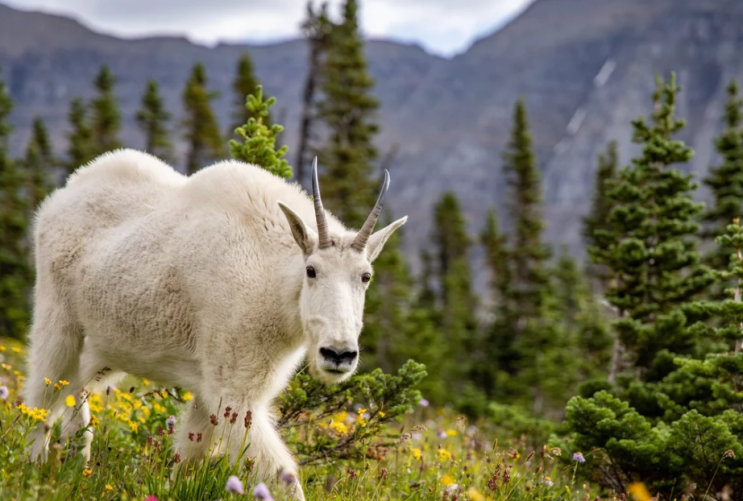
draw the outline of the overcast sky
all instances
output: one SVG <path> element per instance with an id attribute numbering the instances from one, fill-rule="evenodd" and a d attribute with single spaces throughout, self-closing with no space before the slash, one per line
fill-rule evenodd
<path id="1" fill-rule="evenodd" d="M 268 42 L 296 37 L 305 12 L 306 0 L 18 0 L 0 0 L 4 3 L 27 10 L 37 10 L 70 15 L 94 30 L 121 36 L 137 36 L 157 34 L 171 34 L 184 35 L 193 41 L 210 45 L 219 41 Z M 375 38 L 384 38 L 418 43 L 430 52 L 446 56 L 462 52 L 475 40 L 496 30 L 527 6 L 533 0 L 361 0 L 361 25 L 365 35 Z M 337 12 L 341 0 L 330 0 L 331 12 Z"/>

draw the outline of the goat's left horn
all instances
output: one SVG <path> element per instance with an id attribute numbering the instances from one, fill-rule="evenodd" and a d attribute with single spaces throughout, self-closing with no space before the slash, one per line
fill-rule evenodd
<path id="1" fill-rule="evenodd" d="M 385 169 L 384 181 L 376 203 L 361 229 L 357 234 L 351 246 L 355 250 L 359 252 L 363 252 L 366 246 L 367 242 L 373 231 L 377 221 L 379 219 L 386 197 L 390 182 L 389 172 Z"/>
<path id="2" fill-rule="evenodd" d="M 317 157 L 314 158 L 312 172 L 312 188 L 314 205 L 318 232 L 319 248 L 322 249 L 330 247 L 331 243 L 326 216 L 320 194 L 317 170 Z"/>

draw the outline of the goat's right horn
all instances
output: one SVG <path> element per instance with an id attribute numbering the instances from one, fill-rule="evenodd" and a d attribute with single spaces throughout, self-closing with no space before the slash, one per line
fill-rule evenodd
<path id="1" fill-rule="evenodd" d="M 353 249 L 359 252 L 364 252 L 367 242 L 373 231 L 377 221 L 380 216 L 386 197 L 390 182 L 390 177 L 389 173 L 385 168 L 384 175 L 384 179 L 382 187 L 376 203 L 361 229 L 360 229 L 351 245 Z"/>
<path id="2" fill-rule="evenodd" d="M 319 186 L 317 170 L 318 160 L 317 162 L 317 157 L 314 158 L 312 172 L 312 188 L 314 205 L 319 241 L 319 248 L 323 249 L 331 246 L 331 243 L 326 216 L 322 203 Z"/>

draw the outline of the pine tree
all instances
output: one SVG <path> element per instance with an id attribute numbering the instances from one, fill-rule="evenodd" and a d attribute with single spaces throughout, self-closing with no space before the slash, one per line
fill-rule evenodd
<path id="1" fill-rule="evenodd" d="M 409 272 L 402 248 L 402 232 L 398 229 L 386 243 L 384 250 L 374 263 L 374 278 L 366 297 L 364 329 L 360 338 L 364 346 L 361 371 L 367 371 L 378 367 L 387 372 L 397 369 L 410 359 L 427 366 L 428 377 L 418 386 L 430 401 L 443 403 L 446 398 L 440 368 L 446 354 L 446 349 L 442 344 L 440 333 L 428 311 L 419 307 L 416 303 L 413 287 L 413 279 Z M 384 216 L 384 221 L 391 221 L 389 213 Z"/>
<path id="2" fill-rule="evenodd" d="M 461 384 L 470 371 L 470 350 L 473 346 L 477 324 L 475 313 L 477 308 L 477 300 L 471 288 L 471 271 L 469 265 L 469 255 L 471 242 L 466 230 L 466 224 L 456 196 L 452 193 L 445 193 L 434 208 L 434 228 L 432 236 L 432 242 L 435 253 L 431 258 L 437 280 L 438 296 L 436 318 L 446 349 L 447 357 L 440 372 L 447 375 L 449 390 L 461 389 Z"/>
<path id="3" fill-rule="evenodd" d="M 197 63 L 193 68 L 183 93 L 183 100 L 186 116 L 182 124 L 186 130 L 185 138 L 189 146 L 189 150 L 187 158 L 186 171 L 190 176 L 209 161 L 223 156 L 223 144 L 216 116 L 211 107 L 211 102 L 217 97 L 217 93 L 208 90 L 206 71 L 202 63 Z"/>
<path id="4" fill-rule="evenodd" d="M 687 353 L 694 347 L 694 338 L 685 327 L 685 319 L 678 307 L 706 288 L 714 280 L 708 269 L 700 265 L 694 239 L 698 226 L 695 219 L 703 209 L 703 205 L 693 202 L 690 193 L 695 187 L 691 177 L 673 168 L 673 164 L 687 162 L 693 155 L 693 151 L 673 136 L 684 127 L 684 121 L 675 118 L 675 103 L 679 89 L 674 74 L 667 84 L 660 79 L 653 99 L 657 106 L 648 125 L 643 117 L 633 122 L 635 142 L 643 145 L 643 155 L 632 160 L 632 164 L 620 172 L 618 183 L 609 193 L 613 207 L 608 219 L 608 229 L 600 237 L 612 241 L 609 246 L 588 248 L 595 263 L 608 267 L 613 279 L 606 290 L 607 301 L 619 311 L 622 318 L 615 323 L 616 332 L 624 346 L 632 352 L 634 367 L 647 378 L 662 377 L 664 371 L 659 366 L 653 375 L 648 374 L 660 352 Z"/>
<path id="5" fill-rule="evenodd" d="M 68 162 L 64 165 L 68 174 L 72 173 L 77 168 L 86 164 L 96 156 L 92 133 L 88 120 L 87 110 L 83 100 L 79 98 L 75 98 L 71 103 L 70 111 L 68 117 L 73 130 L 69 133 Z"/>
<path id="6" fill-rule="evenodd" d="M 23 195 L 25 180 L 19 164 L 10 158 L 8 141 L 12 128 L 8 120 L 13 105 L 4 81 L 0 78 L 0 337 L 22 338 L 27 330 L 29 319 L 28 291 L 32 280 L 32 274 L 28 258 L 27 238 L 28 220 L 28 200 Z"/>
<path id="7" fill-rule="evenodd" d="M 704 236 L 710 239 L 714 239 L 725 232 L 725 228 L 730 224 L 732 220 L 743 215 L 743 100 L 740 96 L 737 81 L 732 81 L 727 89 L 729 97 L 724 118 L 726 127 L 722 134 L 715 140 L 715 146 L 722 159 L 720 166 L 710 168 L 709 173 L 703 183 L 711 189 L 714 199 L 713 205 L 704 213 L 703 218 L 706 223 Z M 720 246 L 714 246 L 711 254 L 707 256 L 707 263 L 718 269 L 726 263 L 731 250 Z"/>
<path id="8" fill-rule="evenodd" d="M 494 361 L 490 377 L 481 383 L 488 396 L 517 396 L 525 403 L 530 401 L 533 410 L 541 412 L 550 401 L 558 402 L 564 398 L 564 394 L 555 394 L 552 388 L 546 388 L 547 374 L 552 368 L 551 361 L 556 360 L 554 355 L 564 353 L 557 348 L 568 346 L 556 321 L 552 287 L 546 263 L 550 256 L 550 249 L 542 242 L 543 220 L 541 210 L 542 199 L 540 177 L 533 151 L 524 101 L 517 101 L 514 112 L 514 124 L 510 141 L 504 155 L 504 168 L 511 191 L 510 212 L 513 230 L 512 241 L 508 254 L 508 271 L 509 283 L 495 312 L 496 320 L 486 338 L 486 351 L 490 360 Z"/>
<path id="9" fill-rule="evenodd" d="M 608 217 L 612 208 L 612 202 L 607 193 L 611 189 L 617 175 L 618 157 L 617 142 L 611 141 L 608 146 L 606 153 L 599 154 L 592 203 L 589 214 L 583 218 L 583 233 L 584 241 L 587 247 L 606 248 L 611 244 L 611 232 L 607 229 Z M 591 278 L 597 281 L 598 289 L 603 289 L 605 283 L 608 278 L 608 270 L 599 265 L 588 265 L 588 271 Z"/>
<path id="10" fill-rule="evenodd" d="M 56 162 L 51 149 L 51 145 L 44 122 L 40 117 L 36 117 L 33 122 L 32 133 L 27 146 L 23 163 L 26 173 L 30 209 L 33 211 L 53 188 L 54 169 Z"/>
<path id="11" fill-rule="evenodd" d="M 377 158 L 377 151 L 373 144 L 373 137 L 378 129 L 371 116 L 378 107 L 378 102 L 371 94 L 374 83 L 367 69 L 367 63 L 363 53 L 363 43 L 359 30 L 357 18 L 357 4 L 355 0 L 347 0 L 344 6 L 344 20 L 331 30 L 323 72 L 323 86 L 324 100 L 318 105 L 320 118 L 329 131 L 328 142 L 317 153 L 320 162 L 325 168 L 321 181 L 328 209 L 350 227 L 361 227 L 376 199 L 377 183 L 372 181 L 372 161 Z"/>
<path id="12" fill-rule="evenodd" d="M 235 132 L 243 139 L 243 144 L 235 140 L 230 140 L 231 156 L 240 161 L 260 166 L 277 176 L 284 178 L 292 178 L 292 169 L 283 157 L 289 148 L 285 145 L 276 151 L 275 143 L 279 133 L 283 130 L 283 126 L 276 124 L 268 126 L 269 108 L 277 101 L 273 96 L 266 101 L 263 100 L 262 86 L 258 86 L 255 95 L 248 95 L 246 106 L 249 110 L 251 115 L 247 123 L 237 128 Z"/>
<path id="13" fill-rule="evenodd" d="M 327 4 L 323 3 L 317 11 L 313 10 L 312 0 L 307 2 L 307 16 L 302 26 L 303 35 L 309 46 L 308 59 L 308 69 L 303 90 L 302 107 L 298 145 L 295 163 L 297 181 L 301 186 L 305 180 L 305 166 L 309 165 L 308 153 L 312 150 L 310 144 L 314 139 L 314 127 L 317 120 L 317 91 L 319 87 L 330 37 L 333 25 L 327 14 Z"/>
<path id="14" fill-rule="evenodd" d="M 252 95 L 256 95 L 259 83 L 254 74 L 252 61 L 249 54 L 245 51 L 238 60 L 237 64 L 235 77 L 232 83 L 232 87 L 234 94 L 234 110 L 232 116 L 232 125 L 226 136 L 231 137 L 236 135 L 235 129 L 248 123 L 250 118 L 255 116 L 252 111 L 247 105 L 248 96 Z M 265 124 L 270 126 L 270 114 L 262 118 Z"/>
<path id="15" fill-rule="evenodd" d="M 510 282 L 509 255 L 506 236 L 500 230 L 498 221 L 498 217 L 495 210 L 491 210 L 486 221 L 486 226 L 480 237 L 480 241 L 485 251 L 485 259 L 491 273 L 491 278 L 490 285 L 492 302 L 496 305 L 502 304 L 508 298 L 508 286 Z"/>
<path id="16" fill-rule="evenodd" d="M 167 161 L 171 159 L 172 155 L 172 146 L 169 138 L 168 123 L 171 118 L 170 113 L 166 110 L 159 92 L 159 87 L 157 82 L 149 79 L 145 92 L 142 97 L 140 110 L 137 113 L 136 118 L 138 125 L 145 137 L 145 151 L 162 159 Z"/>
<path id="17" fill-rule="evenodd" d="M 95 79 L 94 84 L 99 96 L 91 102 L 91 109 L 92 113 L 91 122 L 92 137 L 95 153 L 97 155 L 122 147 L 118 136 L 120 125 L 120 113 L 114 91 L 116 80 L 107 65 L 103 65 Z"/>
<path id="18" fill-rule="evenodd" d="M 677 490 L 693 493 L 695 483 L 708 492 L 720 492 L 727 486 L 735 495 L 729 499 L 743 500 L 743 413 L 742 383 L 743 379 L 743 355 L 740 351 L 740 344 L 743 339 L 743 304 L 741 300 L 741 284 L 743 280 L 743 228 L 737 219 L 716 241 L 719 246 L 732 250 L 728 271 L 721 269 L 715 272 L 721 281 L 734 284 L 727 299 L 691 302 L 682 307 L 695 335 L 709 339 L 712 345 L 722 341 L 725 348 L 708 353 L 704 359 L 674 357 L 675 370 L 659 382 L 640 385 L 636 383 L 621 391 L 618 398 L 600 391 L 591 398 L 576 397 L 568 404 L 566 425 L 571 434 L 571 448 L 598 452 L 588 466 L 596 479 L 620 492 L 633 480 L 640 479 L 663 495 Z M 652 401 L 657 408 L 650 414 L 640 407 L 633 408 L 621 399 L 636 397 L 641 390 L 645 401 Z"/>
<path id="19" fill-rule="evenodd" d="M 575 355 L 564 367 L 565 371 L 576 371 L 568 376 L 574 381 L 584 381 L 596 378 L 605 378 L 611 355 L 611 337 L 608 324 L 600 304 L 595 301 L 586 278 L 579 268 L 576 262 L 564 249 L 551 272 L 554 283 L 553 287 L 556 301 L 557 316 L 570 343 L 566 343 L 562 346 Z"/>

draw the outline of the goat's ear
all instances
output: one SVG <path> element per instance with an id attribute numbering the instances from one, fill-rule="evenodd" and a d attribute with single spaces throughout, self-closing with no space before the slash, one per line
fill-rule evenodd
<path id="1" fill-rule="evenodd" d="M 290 227 L 293 236 L 296 242 L 304 254 L 308 255 L 313 252 L 317 239 L 317 235 L 315 231 L 307 226 L 299 215 L 298 215 L 290 208 L 281 202 L 279 202 L 280 208 L 286 217 Z"/>
<path id="2" fill-rule="evenodd" d="M 385 227 L 372 234 L 367 243 L 366 248 L 370 263 L 373 262 L 378 256 L 383 248 L 385 243 L 392 233 L 407 221 L 407 216 L 397 220 Z"/>

